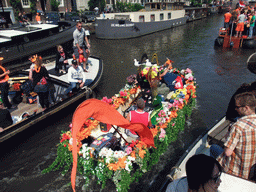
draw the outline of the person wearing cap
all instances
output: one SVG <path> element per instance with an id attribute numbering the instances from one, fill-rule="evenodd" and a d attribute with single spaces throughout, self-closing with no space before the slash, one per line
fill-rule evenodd
<path id="1" fill-rule="evenodd" d="M 132 123 L 141 123 L 148 127 L 152 127 L 152 125 L 150 115 L 149 113 L 144 111 L 145 105 L 145 101 L 141 98 L 139 98 L 136 103 L 137 109 L 129 112 L 126 118 L 126 119 Z M 127 133 L 127 135 L 135 138 L 138 138 L 138 136 L 135 131 L 128 130 Z"/>
<path id="2" fill-rule="evenodd" d="M 71 92 L 73 88 L 75 88 L 78 83 L 80 88 L 81 88 L 84 86 L 85 80 L 85 74 L 81 66 L 79 66 L 77 60 L 72 60 L 72 65 L 68 70 L 68 81 L 70 82 L 70 86 L 66 89 L 64 93 L 66 97 L 70 92 Z"/>
<path id="3" fill-rule="evenodd" d="M 10 72 L 9 70 L 5 71 L 7 70 L 2 66 L 2 60 L 5 58 L 1 57 L 0 58 L 0 84 L 1 98 L 5 107 L 9 109 L 13 108 L 15 108 L 11 106 L 13 105 L 9 102 L 8 95 L 9 89 L 9 85 L 8 81 Z"/>

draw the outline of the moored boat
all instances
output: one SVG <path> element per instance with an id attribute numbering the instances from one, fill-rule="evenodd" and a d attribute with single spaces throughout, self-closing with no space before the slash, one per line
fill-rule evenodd
<path id="1" fill-rule="evenodd" d="M 185 9 L 178 9 L 176 10 L 162 10 L 140 11 L 136 12 L 114 13 L 107 13 L 100 15 L 95 22 L 95 33 L 97 38 L 106 39 L 123 39 L 139 37 L 145 35 L 163 30 L 172 28 L 186 24 L 187 18 L 185 14 Z"/>
<path id="2" fill-rule="evenodd" d="M 154 97 L 154 89 L 148 89 L 141 84 L 137 83 L 136 75 L 132 75 L 127 78 L 127 83 L 123 89 L 117 94 L 111 98 L 103 97 L 102 100 L 90 99 L 80 104 L 73 116 L 71 130 L 68 129 L 61 134 L 61 140 L 58 146 L 58 156 L 51 166 L 43 171 L 44 173 L 61 168 L 63 174 L 67 173 L 74 159 L 71 180 L 72 188 L 75 189 L 75 178 L 77 169 L 84 179 L 83 187 L 93 189 L 97 182 L 101 188 L 115 186 L 117 191 L 128 191 L 130 184 L 134 182 L 141 177 L 145 172 L 150 171 L 153 165 L 157 163 L 160 157 L 166 150 L 169 144 L 176 140 L 178 132 L 184 128 L 186 116 L 191 114 L 192 109 L 195 104 L 196 92 L 196 88 L 191 69 L 181 70 L 174 68 L 169 70 L 169 74 L 174 79 L 171 83 L 177 79 L 183 79 L 179 86 L 169 91 L 167 97 L 158 95 Z M 150 112 L 151 121 L 154 126 L 150 129 L 142 124 L 133 124 L 124 118 L 129 111 L 137 108 L 134 105 L 138 99 L 142 97 L 146 102 L 146 106 L 145 111 Z M 162 71 L 161 66 L 153 65 L 147 60 L 145 63 L 139 62 L 135 58 L 134 65 L 140 67 L 139 73 L 143 78 L 142 82 L 146 82 L 148 77 L 148 83 L 157 76 L 157 72 Z M 136 131 L 140 139 L 133 138 L 127 133 L 127 129 Z"/>
<path id="3" fill-rule="evenodd" d="M 34 24 L 28 25 L 24 27 L 20 27 L 11 29 L 0 30 L 0 56 L 5 58 L 4 63 L 9 63 L 15 60 L 19 60 L 22 58 L 27 57 L 34 54 L 39 53 L 60 44 L 63 44 L 73 39 L 73 32 L 75 29 L 75 22 L 66 22 L 62 21 L 59 25 L 49 24 Z"/>
<path id="4" fill-rule="evenodd" d="M 37 123 L 41 122 L 49 116 L 59 112 L 62 109 L 83 98 L 86 99 L 90 98 L 92 94 L 92 90 L 97 86 L 101 78 L 103 71 L 103 62 L 100 58 L 94 57 L 89 57 L 88 64 L 89 62 L 89 71 L 86 75 L 86 80 L 85 85 L 83 88 L 73 91 L 72 95 L 66 98 L 63 98 L 62 95 L 69 85 L 67 74 L 62 74 L 56 73 L 55 68 L 55 62 L 52 62 L 45 65 L 50 77 L 48 81 L 51 85 L 50 90 L 54 90 L 54 91 L 50 100 L 52 103 L 48 109 L 44 110 L 38 106 L 37 95 L 32 91 L 25 93 L 23 88 L 27 81 L 28 77 L 28 70 L 19 71 L 11 74 L 9 84 L 10 82 L 11 86 L 9 93 L 10 98 L 17 107 L 10 110 L 11 114 L 13 118 L 13 124 L 5 128 L 3 132 L 0 132 L 0 143 L 10 138 Z M 69 59 L 70 64 L 72 59 Z M 20 95 L 24 92 L 23 96 Z"/>

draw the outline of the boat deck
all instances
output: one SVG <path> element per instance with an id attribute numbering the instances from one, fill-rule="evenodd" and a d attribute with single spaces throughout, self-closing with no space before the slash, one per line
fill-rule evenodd
<path id="1" fill-rule="evenodd" d="M 226 135 L 231 124 L 232 123 L 228 120 L 226 120 L 218 126 L 213 131 L 209 133 L 208 138 L 208 142 L 210 145 L 215 144 L 219 144 L 217 145 L 223 146 L 223 145 L 225 141 L 225 135 Z"/>
<path id="2" fill-rule="evenodd" d="M 38 98 L 37 96 L 37 101 L 34 103 L 27 103 L 27 99 L 24 95 L 22 102 L 18 104 L 16 108 L 8 110 L 11 112 L 11 116 L 14 116 L 19 117 L 26 112 L 30 115 L 32 115 L 36 110 L 38 114 L 39 113 L 43 111 L 38 102 Z M 89 87 L 91 83 L 95 80 L 98 73 L 100 67 L 97 63 L 98 60 L 96 58 L 92 58 L 90 57 L 88 61 L 87 70 L 89 72 L 85 72 L 86 74 L 86 79 L 85 86 Z M 46 64 L 45 65 L 49 73 L 49 76 L 67 83 L 69 83 L 68 80 L 67 74 L 57 74 L 54 68 L 55 68 L 55 62 L 51 62 Z M 67 87 L 67 86 L 59 84 L 57 84 L 54 82 L 51 83 L 54 85 L 55 90 L 54 95 L 55 103 L 62 101 L 62 99 L 59 95 L 63 94 Z M 12 95 L 8 94 L 11 101 L 14 96 L 14 94 Z M 71 66 L 71 63 L 72 59 L 69 59 L 69 66 Z M 55 104 L 51 103 L 50 106 Z"/>

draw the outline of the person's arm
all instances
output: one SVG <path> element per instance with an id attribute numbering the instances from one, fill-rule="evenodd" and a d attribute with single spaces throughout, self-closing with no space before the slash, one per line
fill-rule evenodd
<path id="1" fill-rule="evenodd" d="M 233 150 L 226 147 L 225 146 L 224 152 L 227 157 L 231 156 L 231 155 L 233 152 Z"/>
<path id="2" fill-rule="evenodd" d="M 4 77 L 4 76 L 9 74 L 11 72 L 8 70 L 6 71 L 2 74 L 0 74 L 0 78 Z"/>
<path id="3" fill-rule="evenodd" d="M 85 34 L 85 39 L 87 48 L 90 48 L 90 46 L 87 36 Z"/>

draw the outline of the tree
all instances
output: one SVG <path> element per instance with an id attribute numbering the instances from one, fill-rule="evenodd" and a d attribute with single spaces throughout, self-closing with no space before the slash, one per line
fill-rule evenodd
<path id="1" fill-rule="evenodd" d="M 10 0 L 10 3 L 13 8 L 16 21 L 17 19 L 18 21 L 18 16 L 19 12 L 23 11 L 22 10 L 22 8 L 21 1 L 19 0 Z"/>
<path id="2" fill-rule="evenodd" d="M 90 11 L 93 11 L 95 7 L 98 7 L 99 8 L 99 12 L 105 11 L 104 10 L 104 9 L 106 5 L 105 0 L 89 0 L 88 5 Z"/>
<path id="3" fill-rule="evenodd" d="M 59 11 L 58 6 L 59 8 L 60 2 L 56 0 L 55 0 L 50 0 L 50 3 L 52 11 Z"/>

